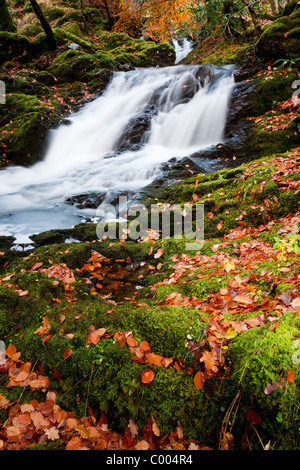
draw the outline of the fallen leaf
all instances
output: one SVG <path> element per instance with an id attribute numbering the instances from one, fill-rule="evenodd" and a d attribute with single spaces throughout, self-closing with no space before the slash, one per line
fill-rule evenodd
<path id="1" fill-rule="evenodd" d="M 73 353 L 71 349 L 67 348 L 66 348 L 62 356 L 64 360 L 65 360 L 70 357 Z"/>
<path id="2" fill-rule="evenodd" d="M 204 374 L 200 371 L 199 371 L 195 374 L 194 379 L 194 384 L 197 390 L 199 390 L 203 387 L 205 380 Z"/>
<path id="3" fill-rule="evenodd" d="M 291 385 L 294 381 L 295 376 L 293 371 L 289 370 L 287 374 L 287 380 Z"/>
<path id="4" fill-rule="evenodd" d="M 154 255 L 154 259 L 155 257 L 156 259 L 161 257 L 163 254 L 163 249 L 160 248 Z"/>
<path id="5" fill-rule="evenodd" d="M 138 450 L 148 450 L 150 447 L 149 443 L 145 440 L 143 440 L 139 441 L 135 446 L 135 449 Z"/>
<path id="6" fill-rule="evenodd" d="M 48 439 L 53 441 L 60 438 L 59 433 L 59 432 L 57 428 L 53 427 L 50 428 L 45 430 L 45 435 L 46 435 Z"/>
<path id="7" fill-rule="evenodd" d="M 153 381 L 155 375 L 152 369 L 144 369 L 141 375 L 142 381 L 142 383 L 149 383 Z"/>

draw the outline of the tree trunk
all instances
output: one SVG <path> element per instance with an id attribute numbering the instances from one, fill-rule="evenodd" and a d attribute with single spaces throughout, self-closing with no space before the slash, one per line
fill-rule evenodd
<path id="1" fill-rule="evenodd" d="M 111 30 L 113 25 L 113 23 L 110 13 L 109 7 L 107 1 L 108 0 L 104 0 L 105 7 L 107 15 L 108 21 L 108 30 Z"/>
<path id="2" fill-rule="evenodd" d="M 272 13 L 274 15 L 278 15 L 279 13 L 279 7 L 278 0 L 270 0 L 270 4 Z"/>
<path id="3" fill-rule="evenodd" d="M 88 32 L 88 28 L 85 15 L 84 11 L 84 7 L 83 0 L 79 0 L 79 3 L 82 16 L 83 17 L 84 27 L 86 33 Z"/>
<path id="4" fill-rule="evenodd" d="M 257 35 L 260 36 L 262 33 L 262 29 L 259 21 L 258 16 L 256 12 L 250 4 L 248 4 L 247 0 L 242 0 L 243 2 L 246 6 L 252 19 L 253 24 Z"/>
<path id="5" fill-rule="evenodd" d="M 56 50 L 57 46 L 56 40 L 55 38 L 51 27 L 44 15 L 41 9 L 36 0 L 29 0 L 32 7 L 42 26 L 45 32 L 50 49 Z"/>
<path id="6" fill-rule="evenodd" d="M 7 6 L 5 0 L 0 0 L 0 31 L 16 32 L 16 28 L 13 22 Z"/>

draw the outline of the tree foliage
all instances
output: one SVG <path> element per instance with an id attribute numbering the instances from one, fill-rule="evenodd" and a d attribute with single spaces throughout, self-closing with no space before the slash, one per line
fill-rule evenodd
<path id="1" fill-rule="evenodd" d="M 193 13 L 196 3 L 192 0 L 97 0 L 92 0 L 91 3 L 99 8 L 106 17 L 108 21 L 109 28 L 117 32 L 124 32 L 136 37 L 143 36 L 157 40 L 166 40 L 181 31 L 188 29 L 191 31 L 197 27 L 196 19 Z"/>

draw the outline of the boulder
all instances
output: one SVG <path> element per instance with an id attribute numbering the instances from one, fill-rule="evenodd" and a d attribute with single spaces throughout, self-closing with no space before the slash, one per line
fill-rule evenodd
<path id="1" fill-rule="evenodd" d="M 145 107 L 143 112 L 138 114 L 129 120 L 128 124 L 122 134 L 116 146 L 115 150 L 116 152 L 135 151 L 139 150 L 146 141 L 146 133 L 150 128 L 151 123 L 153 116 L 157 114 L 157 108 L 153 105 L 149 105 Z"/>
<path id="2" fill-rule="evenodd" d="M 106 68 L 109 69 L 114 69 L 116 65 L 114 61 L 110 55 L 104 52 L 100 52 L 96 54 L 91 54 L 76 50 L 70 49 L 57 56 L 50 67 L 49 72 L 55 76 L 59 83 L 66 83 L 78 81 L 89 81 L 95 77 L 99 73 L 100 69 Z"/>
<path id="3" fill-rule="evenodd" d="M 15 33 L 3 31 L 0 31 L 0 66 L 7 61 L 16 58 L 20 58 L 25 59 L 30 57 L 32 51 L 31 44 L 28 38 L 24 36 Z"/>
<path id="4" fill-rule="evenodd" d="M 106 193 L 102 193 L 92 192 L 91 193 L 83 194 L 70 197 L 65 201 L 67 203 L 75 206 L 81 209 L 86 208 L 96 209 L 104 200 L 106 195 Z"/>
<path id="5" fill-rule="evenodd" d="M 300 57 L 300 43 L 299 39 L 300 31 L 300 10 L 299 5 L 290 16 L 284 16 L 279 18 L 264 28 L 263 33 L 257 43 L 256 47 L 258 55 L 265 56 L 272 59 L 288 58 L 293 59 Z"/>

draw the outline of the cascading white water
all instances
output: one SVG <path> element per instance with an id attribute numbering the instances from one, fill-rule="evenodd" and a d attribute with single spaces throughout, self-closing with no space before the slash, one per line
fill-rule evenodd
<path id="1" fill-rule="evenodd" d="M 159 69 L 147 69 L 116 73 L 103 95 L 87 105 L 79 112 L 70 117 L 71 124 L 61 126 L 52 133 L 50 145 L 44 159 L 31 167 L 10 167 L 0 171 L 0 235 L 14 235 L 19 243 L 30 242 L 29 236 L 49 229 L 70 227 L 80 222 L 82 217 L 93 217 L 96 210 L 88 209 L 81 210 L 64 202 L 70 197 L 91 192 L 111 194 L 127 191 L 135 192 L 153 181 L 160 173 L 160 165 L 173 157 L 180 158 L 211 145 L 222 142 L 228 107 L 228 101 L 234 80 L 230 68 L 211 68 L 210 73 L 201 75 L 198 67 L 179 66 Z M 151 125 L 143 137 L 143 144 L 137 150 L 118 151 L 118 143 L 122 134 L 133 118 L 143 112 L 150 102 L 156 111 L 151 120 Z"/>
<path id="2" fill-rule="evenodd" d="M 191 41 L 186 38 L 180 40 L 174 39 L 173 40 L 173 46 L 175 50 L 176 57 L 175 64 L 177 64 L 186 57 L 190 53 L 193 48 L 193 45 Z"/>

